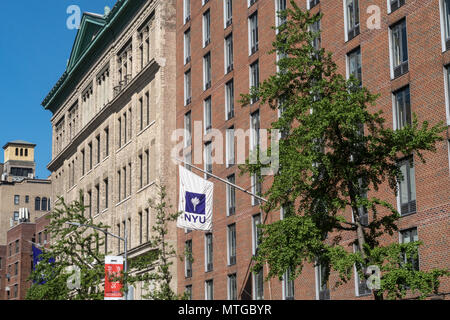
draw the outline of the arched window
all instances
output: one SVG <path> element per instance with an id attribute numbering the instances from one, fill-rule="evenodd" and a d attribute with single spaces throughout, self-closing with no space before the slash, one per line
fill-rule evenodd
<path id="1" fill-rule="evenodd" d="M 15 148 L 15 155 L 18 156 L 19 154 L 19 149 L 17 148 Z"/>
<path id="2" fill-rule="evenodd" d="M 23 156 L 23 149 L 21 147 L 20 152 L 20 156 Z"/>
<path id="3" fill-rule="evenodd" d="M 28 157 L 28 149 L 25 149 L 25 156 Z"/>
<path id="4" fill-rule="evenodd" d="M 36 211 L 40 211 L 41 205 L 41 201 L 40 197 L 36 197 L 35 200 L 35 209 Z"/>
<path id="5" fill-rule="evenodd" d="M 42 198 L 41 210 L 43 211 L 47 211 L 47 198 L 45 197 Z"/>

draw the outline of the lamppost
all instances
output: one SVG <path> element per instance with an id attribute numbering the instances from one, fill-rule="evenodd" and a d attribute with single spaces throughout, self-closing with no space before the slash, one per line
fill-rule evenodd
<path id="1" fill-rule="evenodd" d="M 66 224 L 67 224 L 78 227 L 82 227 L 91 228 L 101 232 L 105 234 L 105 246 L 107 249 L 107 241 L 106 236 L 109 235 L 120 240 L 124 241 L 124 270 L 125 274 L 124 278 L 125 296 L 125 300 L 128 300 L 128 288 L 126 280 L 126 275 L 128 271 L 127 264 L 127 249 L 128 251 L 127 245 L 128 247 L 127 240 L 127 226 L 125 221 L 124 236 L 124 238 L 121 237 L 113 234 L 104 229 L 95 226 L 87 225 L 75 222 L 66 222 Z"/>

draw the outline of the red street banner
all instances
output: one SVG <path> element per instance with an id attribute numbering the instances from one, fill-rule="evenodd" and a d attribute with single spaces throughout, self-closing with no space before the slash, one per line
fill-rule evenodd
<path id="1" fill-rule="evenodd" d="M 118 278 L 122 276 L 123 268 L 124 270 L 123 263 L 123 257 L 119 256 L 105 256 L 105 291 L 104 300 L 123 300 L 123 294 L 122 290 L 123 284 Z"/>

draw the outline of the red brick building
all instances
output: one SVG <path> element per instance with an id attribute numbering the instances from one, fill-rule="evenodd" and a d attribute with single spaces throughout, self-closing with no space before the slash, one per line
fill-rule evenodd
<path id="1" fill-rule="evenodd" d="M 0 269 L 1 280 L 0 287 L 0 300 L 24 300 L 31 283 L 28 279 L 32 271 L 33 263 L 32 242 L 40 246 L 46 246 L 49 242 L 49 236 L 44 232 L 49 223 L 47 215 L 36 219 L 35 223 L 25 222 L 20 222 L 7 232 L 7 245 L 0 247 L 0 259 L 2 262 Z"/>
<path id="2" fill-rule="evenodd" d="M 276 0 L 258 0 L 236 1 L 220 0 L 177 0 L 177 127 L 192 132 L 193 139 L 185 139 L 184 160 L 252 191 L 258 190 L 248 175 L 240 176 L 236 161 L 236 140 L 228 139 L 227 129 L 269 128 L 278 115 L 268 107 L 257 102 L 243 109 L 239 104 L 240 94 L 249 92 L 249 88 L 276 72 L 276 56 L 268 54 L 275 36 L 272 26 L 280 22 L 275 13 L 290 1 Z M 411 119 L 410 114 L 415 111 L 420 121 L 427 120 L 434 124 L 441 120 L 450 125 L 449 98 L 450 50 L 450 0 L 297 0 L 299 6 L 324 15 L 319 26 L 322 32 L 319 45 L 331 52 L 343 75 L 355 74 L 371 92 L 381 94 L 373 111 L 384 110 L 386 126 L 399 127 Z M 320 267 L 308 266 L 294 283 L 274 279 L 263 283 L 261 275 L 252 275 L 249 270 L 256 245 L 255 225 L 261 221 L 260 208 L 252 197 L 238 191 L 234 192 L 224 184 L 210 178 L 215 183 L 213 233 L 178 231 L 178 250 L 192 249 L 193 263 L 178 264 L 178 292 L 189 291 L 194 299 L 372 299 L 371 295 L 360 288 L 358 278 L 336 289 L 333 284 L 337 276 L 332 273 L 328 284 L 321 282 Z M 450 201 L 449 136 L 448 131 L 445 140 L 437 144 L 437 153 L 425 154 L 426 164 L 415 160 L 413 168 L 405 164 L 403 168 L 407 177 L 397 197 L 389 188 L 381 188 L 377 196 L 395 205 L 402 214 L 399 224 L 400 232 L 392 238 L 386 237 L 386 241 L 407 241 L 418 239 L 425 243 L 420 249 L 419 264 L 421 269 L 449 268 Z M 223 133 L 224 156 L 221 164 L 195 159 L 196 148 L 205 160 L 214 154 L 210 142 L 213 127 Z M 450 282 L 446 278 L 439 289 L 444 295 L 450 293 Z M 201 139 L 195 138 L 195 121 L 201 121 Z M 280 212 L 271 212 L 267 224 L 280 219 Z M 246 143 L 246 151 L 251 147 L 253 136 Z M 353 240 L 344 238 L 344 243 Z"/>

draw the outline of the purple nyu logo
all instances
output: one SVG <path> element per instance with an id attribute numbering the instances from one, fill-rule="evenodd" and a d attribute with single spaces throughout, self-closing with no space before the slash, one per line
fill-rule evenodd
<path id="1" fill-rule="evenodd" d="M 206 219 L 205 215 L 206 213 L 206 194 L 199 194 L 186 191 L 185 196 L 185 220 L 192 222 L 196 222 L 205 223 Z M 196 216 L 198 215 L 203 215 L 203 217 Z"/>

